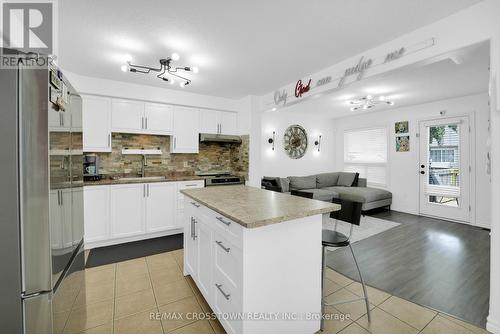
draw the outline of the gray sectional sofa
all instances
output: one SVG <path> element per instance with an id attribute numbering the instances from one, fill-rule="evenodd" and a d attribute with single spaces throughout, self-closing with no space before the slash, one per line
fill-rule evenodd
<path id="1" fill-rule="evenodd" d="M 267 189 L 278 191 L 285 193 L 289 193 L 293 190 L 304 192 L 312 193 L 314 199 L 331 202 L 333 198 L 339 198 L 363 203 L 362 208 L 363 211 L 381 207 L 390 207 L 392 203 L 392 193 L 386 190 L 375 188 L 366 187 L 367 182 L 366 179 L 360 178 L 358 173 L 340 172 L 333 172 L 331 173 L 325 173 L 307 176 L 290 176 L 285 178 L 275 177 L 264 177 L 262 181 L 262 186 Z"/>

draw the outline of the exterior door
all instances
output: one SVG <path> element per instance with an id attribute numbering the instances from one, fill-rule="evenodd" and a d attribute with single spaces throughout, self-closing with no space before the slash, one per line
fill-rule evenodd
<path id="1" fill-rule="evenodd" d="M 470 222 L 470 129 L 468 117 L 457 117 L 420 122 L 420 214 L 464 222 Z"/>

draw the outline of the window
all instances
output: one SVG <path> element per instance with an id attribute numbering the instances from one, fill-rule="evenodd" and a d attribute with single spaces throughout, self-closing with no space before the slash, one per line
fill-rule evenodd
<path id="1" fill-rule="evenodd" d="M 372 129 L 367 129 L 353 130 L 344 132 L 344 171 L 358 172 L 362 178 L 366 178 L 369 184 L 385 186 L 387 183 L 387 128 L 376 128 Z"/>

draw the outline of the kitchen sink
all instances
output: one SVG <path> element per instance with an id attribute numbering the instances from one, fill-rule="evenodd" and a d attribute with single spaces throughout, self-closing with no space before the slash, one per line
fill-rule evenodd
<path id="1" fill-rule="evenodd" d="M 133 181 L 153 181 L 166 180 L 166 177 L 164 176 L 152 176 L 150 177 L 128 177 L 118 178 L 118 181 L 124 181 L 122 182 Z"/>

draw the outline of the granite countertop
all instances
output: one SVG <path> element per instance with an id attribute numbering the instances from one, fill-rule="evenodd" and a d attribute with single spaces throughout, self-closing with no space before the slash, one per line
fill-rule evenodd
<path id="1" fill-rule="evenodd" d="M 191 189 L 181 190 L 182 193 L 226 217 L 232 220 L 246 228 L 255 228 L 304 217 L 336 211 L 340 210 L 340 205 L 332 203 L 309 199 L 247 186 L 234 185 L 232 186 L 219 186 L 195 189 Z"/>
<path id="2" fill-rule="evenodd" d="M 139 177 L 132 179 L 125 177 L 107 177 L 102 179 L 98 181 L 85 181 L 84 184 L 85 186 L 102 185 L 128 184 L 139 183 L 145 183 L 166 182 L 187 181 L 200 180 L 204 180 L 203 178 L 195 175 L 188 175 L 180 176 L 174 175 L 176 176 L 167 176 L 163 179 L 147 179 L 149 178 L 140 179 Z M 159 175 L 152 175 L 152 177 L 161 176 Z"/>

